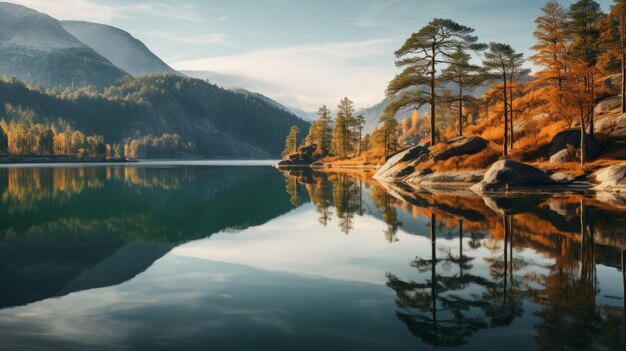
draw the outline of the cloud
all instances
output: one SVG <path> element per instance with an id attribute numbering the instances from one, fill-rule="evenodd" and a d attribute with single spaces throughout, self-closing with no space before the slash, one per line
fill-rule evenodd
<path id="1" fill-rule="evenodd" d="M 47 14 L 58 19 L 65 20 L 72 19 L 107 23 L 113 20 L 116 15 L 117 10 L 112 6 L 97 4 L 87 0 L 65 0 L 61 1 L 39 0 L 12 0 L 11 2 L 25 6 Z"/>
<path id="2" fill-rule="evenodd" d="M 259 82 L 258 86 L 262 88 L 260 92 L 285 104 L 311 111 L 324 104 L 332 106 L 344 96 L 350 97 L 358 106 L 365 107 L 378 103 L 383 97 L 386 84 L 393 75 L 393 50 L 397 43 L 390 40 L 372 40 L 366 41 L 307 45 L 283 48 L 271 48 L 230 56 L 213 57 L 188 61 L 176 62 L 172 64 L 177 70 L 208 71 L 224 75 L 242 77 Z"/>
<path id="3" fill-rule="evenodd" d="M 111 23 L 113 20 L 121 18 L 134 18 L 138 16 L 152 15 L 156 17 L 176 19 L 195 22 L 200 20 L 194 4 L 184 4 L 172 5 L 156 2 L 148 2 L 129 5 L 124 5 L 118 6 L 99 4 L 93 1 L 87 0 L 13 0 L 11 2 L 25 6 L 47 14 L 55 18 L 62 20 L 80 20 L 104 23 Z"/>
<path id="4" fill-rule="evenodd" d="M 193 35 L 186 35 L 160 31 L 146 31 L 148 32 L 143 32 L 144 34 L 160 38 L 170 40 L 187 44 L 223 44 L 227 42 L 227 35 L 219 33 L 201 35 L 197 36 Z"/>

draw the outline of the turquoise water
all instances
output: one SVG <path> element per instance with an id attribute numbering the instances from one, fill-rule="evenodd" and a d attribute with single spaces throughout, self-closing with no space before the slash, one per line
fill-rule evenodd
<path id="1" fill-rule="evenodd" d="M 626 245 L 626 209 L 599 200 L 598 196 L 567 194 L 488 199 L 465 193 L 415 192 L 401 187 L 382 185 L 360 174 L 323 174 L 299 171 L 282 173 L 264 163 L 161 162 L 138 165 L 6 168 L 0 170 L 0 350 L 149 350 L 170 349 L 267 350 L 372 349 L 406 350 L 444 348 L 479 349 L 624 349 L 624 291 L 623 258 Z"/>

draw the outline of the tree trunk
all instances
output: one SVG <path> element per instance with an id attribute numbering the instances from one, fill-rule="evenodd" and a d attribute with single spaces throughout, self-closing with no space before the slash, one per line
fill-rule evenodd
<path id="1" fill-rule="evenodd" d="M 509 85 L 509 99 L 510 103 L 509 108 L 509 122 L 510 128 L 509 126 L 510 140 L 510 150 L 513 150 L 514 146 L 514 130 L 513 119 L 514 115 L 513 106 L 513 81 L 512 79 Z"/>
<path id="2" fill-rule="evenodd" d="M 436 72 L 435 68 L 436 62 L 436 51 L 434 45 L 432 48 L 430 87 L 431 92 L 430 101 L 431 109 L 430 113 L 431 135 L 431 146 L 433 146 L 437 143 L 437 139 L 435 127 L 436 122 L 435 119 L 435 115 L 436 109 L 435 104 L 436 100 L 435 97 L 436 91 L 435 93 L 436 84 L 435 80 Z"/>
<path id="3" fill-rule="evenodd" d="M 595 100 L 595 77 L 593 67 L 591 68 L 589 84 L 590 84 L 590 98 L 589 125 L 589 133 L 591 138 L 593 138 L 594 134 L 594 120 L 595 110 L 594 106 Z"/>
<path id="4" fill-rule="evenodd" d="M 581 136 L 580 147 L 581 145 L 580 154 L 580 159 L 581 165 L 584 165 L 586 161 L 586 153 L 585 132 L 584 114 L 584 110 L 581 106 L 580 111 L 580 130 Z"/>
<path id="5" fill-rule="evenodd" d="M 621 62 L 622 80 L 621 85 L 622 83 L 621 90 L 621 112 L 626 114 L 626 30 L 625 25 L 626 17 L 624 12 L 626 9 L 621 9 L 620 27 L 621 45 L 620 44 L 621 50 Z"/>
<path id="6" fill-rule="evenodd" d="M 504 130 L 503 151 L 503 157 L 505 160 L 508 156 L 508 107 L 507 80 L 506 73 L 504 73 L 503 76 L 503 83 L 504 85 L 503 90 L 504 112 Z"/>
<path id="7" fill-rule="evenodd" d="M 461 86 L 459 88 L 459 121 L 458 119 L 459 127 L 459 136 L 463 136 L 463 90 Z"/>

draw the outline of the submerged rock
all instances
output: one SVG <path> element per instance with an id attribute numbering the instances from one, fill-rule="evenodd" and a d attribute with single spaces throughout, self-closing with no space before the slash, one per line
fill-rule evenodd
<path id="1" fill-rule="evenodd" d="M 470 188 L 477 193 L 487 193 L 509 191 L 534 190 L 541 189 L 560 189 L 565 187 L 551 178 L 544 172 L 532 166 L 519 162 L 511 160 L 502 160 L 493 164 L 490 169 L 486 172 L 482 181 Z"/>
<path id="2" fill-rule="evenodd" d="M 433 160 L 437 161 L 446 160 L 452 157 L 464 155 L 471 155 L 479 152 L 485 149 L 488 145 L 488 141 L 480 137 L 473 136 L 471 137 L 458 137 L 450 140 L 446 143 L 450 146 L 448 148 L 442 151 L 433 154 Z"/>
<path id="3" fill-rule="evenodd" d="M 598 185 L 594 187 L 594 190 L 609 192 L 617 192 L 626 191 L 626 163 L 622 164 L 616 165 L 601 169 L 594 174 L 595 179 Z"/>

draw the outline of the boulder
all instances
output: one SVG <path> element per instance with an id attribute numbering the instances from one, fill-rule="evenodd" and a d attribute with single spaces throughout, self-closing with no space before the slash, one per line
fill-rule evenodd
<path id="1" fill-rule="evenodd" d="M 313 155 L 317 149 L 317 145 L 310 145 L 299 148 L 297 152 L 289 155 L 287 159 L 279 162 L 276 166 L 285 168 L 288 167 L 296 167 L 309 166 L 315 161 Z"/>
<path id="2" fill-rule="evenodd" d="M 579 158 L 576 154 L 576 152 L 570 149 L 564 149 L 560 151 L 551 156 L 549 162 L 552 164 L 560 164 L 570 162 L 575 162 L 579 160 Z"/>
<path id="3" fill-rule="evenodd" d="M 596 134 L 599 135 L 611 138 L 626 138 L 626 114 L 615 114 L 613 115 L 608 115 L 595 121 L 594 129 Z"/>
<path id="4" fill-rule="evenodd" d="M 611 159 L 616 160 L 626 160 L 626 140 L 616 140 L 607 144 L 602 151 L 599 158 Z"/>
<path id="5" fill-rule="evenodd" d="M 452 157 L 464 155 L 471 155 L 479 152 L 485 149 L 488 145 L 488 141 L 480 137 L 473 136 L 471 137 L 458 137 L 450 140 L 446 143 L 450 146 L 448 148 L 442 151 L 433 154 L 432 158 L 436 161 L 446 160 Z"/>
<path id="6" fill-rule="evenodd" d="M 546 189 L 564 189 L 565 187 L 552 179 L 544 172 L 532 166 L 519 162 L 511 160 L 501 160 L 493 164 L 490 169 L 486 172 L 482 181 L 471 188 L 475 192 L 480 194 L 485 193 L 493 193 L 511 191 L 516 191 Z"/>
<path id="7" fill-rule="evenodd" d="M 444 185 L 457 184 L 475 184 L 483 179 L 484 172 L 480 171 L 470 171 L 448 172 L 432 172 L 428 174 L 410 176 L 406 181 L 406 182 L 413 185 L 435 185 L 440 184 Z"/>
<path id="8" fill-rule="evenodd" d="M 567 149 L 568 145 L 576 149 L 580 149 L 580 138 L 581 134 L 579 128 L 573 128 L 558 132 L 547 147 L 547 157 L 551 156 L 559 152 L 564 149 Z M 588 135 L 586 135 L 586 154 L 588 159 L 594 159 L 599 155 L 600 147 L 596 141 Z"/>
<path id="9" fill-rule="evenodd" d="M 620 96 L 616 96 L 601 101 L 595 106 L 594 111 L 597 114 L 605 114 L 621 106 L 621 98 Z"/>
<path id="10" fill-rule="evenodd" d="M 388 159 L 386 163 L 375 173 L 374 178 L 384 180 L 395 180 L 410 175 L 415 169 L 415 165 L 424 161 L 428 158 L 429 150 L 423 146 L 415 146 L 413 147 L 398 153 Z"/>
<path id="11" fill-rule="evenodd" d="M 598 185 L 594 186 L 594 190 L 609 192 L 617 192 L 626 191 L 626 163 L 622 164 L 616 165 L 605 168 L 598 171 L 593 175 Z"/>

